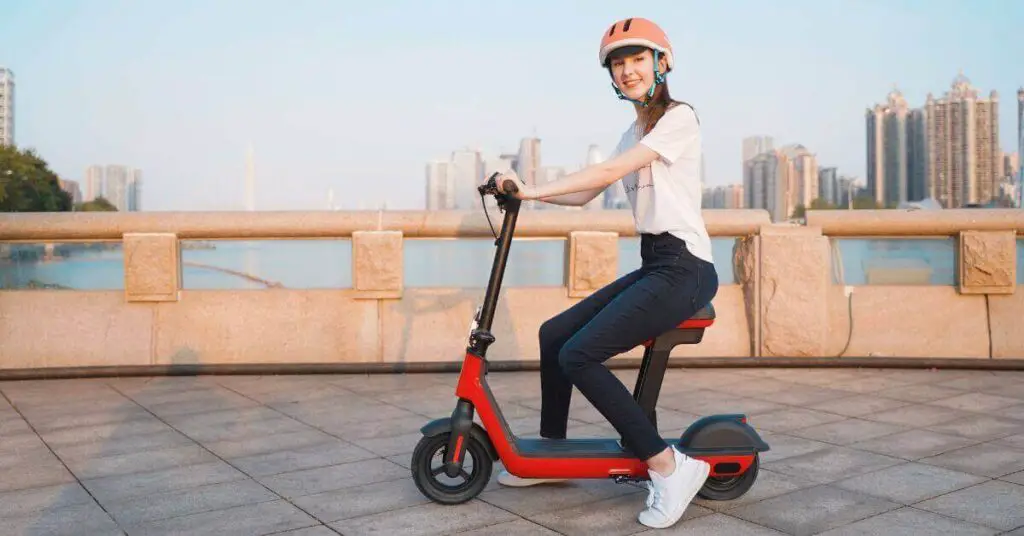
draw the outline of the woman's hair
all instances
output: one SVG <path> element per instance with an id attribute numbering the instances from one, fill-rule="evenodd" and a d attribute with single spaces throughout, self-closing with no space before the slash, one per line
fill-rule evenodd
<path id="1" fill-rule="evenodd" d="M 654 93 L 646 107 L 640 109 L 637 125 L 638 135 L 643 136 L 650 132 L 669 109 L 679 104 L 685 104 L 672 98 L 668 87 L 667 80 L 663 80 L 660 84 L 656 85 Z M 626 46 L 613 51 L 609 56 L 609 70 L 611 74 L 611 60 L 627 56 L 631 56 L 650 49 L 643 46 Z"/>

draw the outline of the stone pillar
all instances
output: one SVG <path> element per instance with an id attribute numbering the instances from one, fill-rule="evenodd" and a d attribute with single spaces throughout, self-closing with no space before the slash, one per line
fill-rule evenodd
<path id="1" fill-rule="evenodd" d="M 825 353 L 829 330 L 827 299 L 830 281 L 828 240 L 817 227 L 793 227 L 782 225 L 761 226 L 759 242 L 760 256 L 759 310 L 760 314 L 760 355 L 767 357 L 822 357 Z"/>
<path id="2" fill-rule="evenodd" d="M 614 232 L 574 231 L 569 234 L 568 244 L 567 289 L 569 298 L 581 298 L 610 283 L 617 277 L 619 248 L 618 241 L 618 234 Z"/>
<path id="3" fill-rule="evenodd" d="M 177 236 L 173 233 L 125 233 L 122 238 L 125 276 L 125 294 L 127 302 L 157 302 L 178 301 L 181 277 L 180 251 Z"/>
<path id="4" fill-rule="evenodd" d="M 381 299 L 386 298 L 395 299 L 403 297 L 403 233 L 399 231 L 354 231 L 352 235 L 352 263 L 353 285 L 356 299 Z"/>
<path id="5" fill-rule="evenodd" d="M 961 294 L 1013 294 L 1016 287 L 1016 233 L 1012 230 L 1004 231 L 961 231 L 959 237 L 958 259 L 959 289 Z"/>

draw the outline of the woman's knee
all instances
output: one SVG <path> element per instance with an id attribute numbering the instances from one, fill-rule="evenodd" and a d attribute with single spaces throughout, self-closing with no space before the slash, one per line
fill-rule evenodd
<path id="1" fill-rule="evenodd" d="M 562 371 L 570 378 L 585 366 L 588 361 L 587 357 L 587 353 L 579 338 L 573 338 L 562 345 L 558 353 L 558 363 Z"/>
<path id="2" fill-rule="evenodd" d="M 538 337 L 542 356 L 548 354 L 557 356 L 561 348 L 572 334 L 566 327 L 561 315 L 557 315 L 542 323 L 539 329 Z"/>

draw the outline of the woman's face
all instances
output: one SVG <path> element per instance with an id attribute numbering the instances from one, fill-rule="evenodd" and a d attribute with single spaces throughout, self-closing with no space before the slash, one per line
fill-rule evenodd
<path id="1" fill-rule="evenodd" d="M 639 100 L 646 96 L 655 79 L 653 54 L 651 50 L 647 49 L 634 54 L 624 55 L 612 58 L 609 64 L 614 82 L 621 92 L 630 99 Z M 659 73 L 665 73 L 668 64 L 663 57 L 659 57 Z"/>

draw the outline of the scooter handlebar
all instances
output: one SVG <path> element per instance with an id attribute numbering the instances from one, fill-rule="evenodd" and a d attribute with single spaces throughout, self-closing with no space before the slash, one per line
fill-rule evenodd
<path id="1" fill-rule="evenodd" d="M 506 179 L 502 184 L 502 190 L 499 190 L 497 186 L 497 179 L 500 175 L 500 173 L 496 172 L 482 185 L 478 187 L 478 191 L 483 195 L 492 195 L 496 197 L 504 195 L 514 194 L 519 190 L 516 182 L 511 179 Z"/>

